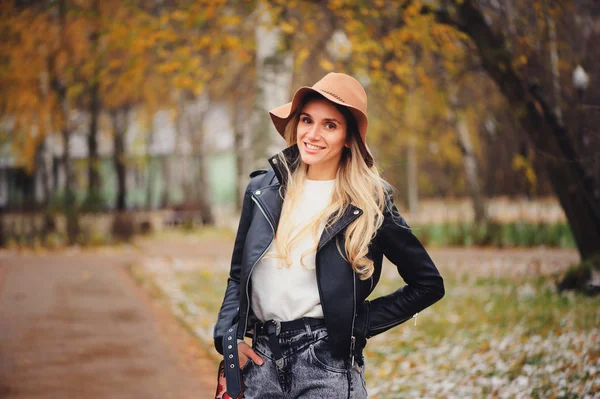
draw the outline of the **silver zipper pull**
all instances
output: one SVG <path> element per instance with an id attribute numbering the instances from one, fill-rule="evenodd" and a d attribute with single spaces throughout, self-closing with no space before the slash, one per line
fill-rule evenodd
<path id="1" fill-rule="evenodd" d="M 418 311 L 414 316 L 413 314 L 414 322 L 414 326 L 417 326 L 417 318 L 419 314 Z"/>
<path id="2" fill-rule="evenodd" d="M 351 343 L 350 347 L 351 355 L 351 364 L 352 368 L 354 366 L 355 354 L 355 346 L 356 340 L 355 336 L 351 336 Z"/>

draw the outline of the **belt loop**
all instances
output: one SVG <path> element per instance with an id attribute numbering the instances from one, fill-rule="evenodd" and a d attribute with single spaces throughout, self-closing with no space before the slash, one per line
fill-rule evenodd
<path id="1" fill-rule="evenodd" d="M 271 320 L 266 322 L 269 327 L 267 331 L 268 333 L 269 344 L 275 360 L 275 362 L 279 370 L 282 370 L 284 366 L 284 361 L 283 356 L 279 342 L 278 337 L 281 331 L 281 322 L 277 320 Z"/>
<path id="2" fill-rule="evenodd" d="M 259 333 L 262 326 L 260 321 L 256 321 L 254 325 L 254 334 L 252 338 L 252 346 L 253 350 L 255 348 L 255 344 L 258 340 Z"/>
<path id="3" fill-rule="evenodd" d="M 310 320 L 307 318 L 303 318 L 304 323 L 306 331 L 309 336 L 312 336 L 312 330 L 310 324 Z"/>

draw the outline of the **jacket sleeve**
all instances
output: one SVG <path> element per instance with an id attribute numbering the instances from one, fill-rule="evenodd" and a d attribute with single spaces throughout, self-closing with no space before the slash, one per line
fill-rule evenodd
<path id="1" fill-rule="evenodd" d="M 234 324 L 239 312 L 241 267 L 243 252 L 247 233 L 250 225 L 252 212 L 253 203 L 248 189 L 246 189 L 244 196 L 241 215 L 234 245 L 228 281 L 223 301 L 219 311 L 216 323 L 213 332 L 213 336 L 215 348 L 219 353 L 223 354 L 222 339 L 228 329 Z"/>
<path id="2" fill-rule="evenodd" d="M 384 221 L 375 238 L 375 244 L 383 253 L 397 268 L 398 272 L 405 282 L 405 286 L 392 293 L 364 303 L 359 315 L 363 337 L 368 338 L 383 332 L 410 319 L 417 313 L 441 299 L 445 293 L 443 280 L 432 260 L 420 242 L 414 235 L 409 227 L 399 213 L 390 196 L 384 214 Z"/>

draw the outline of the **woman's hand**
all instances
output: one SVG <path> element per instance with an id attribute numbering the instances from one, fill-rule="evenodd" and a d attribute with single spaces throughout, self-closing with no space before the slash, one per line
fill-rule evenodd
<path id="1" fill-rule="evenodd" d="M 254 363 L 261 366 L 264 362 L 260 356 L 247 344 L 244 342 L 239 342 L 238 345 L 238 352 L 240 367 L 240 369 L 244 367 L 248 358 L 250 358 Z"/>

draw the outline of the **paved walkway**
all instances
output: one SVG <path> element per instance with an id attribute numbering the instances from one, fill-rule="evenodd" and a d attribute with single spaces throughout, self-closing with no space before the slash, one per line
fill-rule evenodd
<path id="1" fill-rule="evenodd" d="M 208 398 L 213 393 L 215 364 L 184 328 L 156 301 L 151 301 L 145 292 L 135 284 L 122 266 L 136 257 L 135 250 L 121 250 L 113 253 L 96 253 L 82 252 L 37 256 L 0 252 L 0 398 L 60 398 L 161 398 Z"/>

